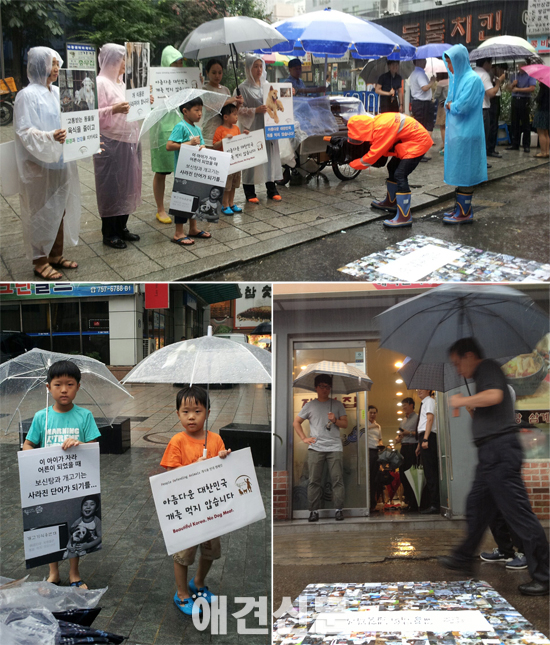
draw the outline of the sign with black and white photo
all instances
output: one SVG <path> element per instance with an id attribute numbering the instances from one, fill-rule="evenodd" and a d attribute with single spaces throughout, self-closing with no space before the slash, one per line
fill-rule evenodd
<path id="1" fill-rule="evenodd" d="M 238 172 L 244 169 L 267 163 L 267 155 L 265 138 L 263 130 L 257 130 L 249 133 L 238 135 L 230 139 L 226 138 L 222 139 L 223 151 L 231 154 L 231 158 L 230 173 Z"/>
<path id="2" fill-rule="evenodd" d="M 90 71 L 67 69 L 59 69 L 59 84 L 61 115 L 61 127 L 67 131 L 66 139 L 63 145 L 63 160 L 67 162 L 90 157 L 100 151 L 100 132 L 95 69 Z"/>
<path id="3" fill-rule="evenodd" d="M 102 536 L 101 519 L 100 473 L 99 443 L 89 443 L 64 450 L 59 446 L 17 452 L 19 465 L 21 500 L 23 515 L 24 545 L 26 569 L 79 556 L 101 549 Z"/>
<path id="4" fill-rule="evenodd" d="M 71 43 L 67 43 L 66 47 L 67 53 L 67 59 L 66 68 L 69 69 L 96 72 L 96 48 L 92 45 Z"/>
<path id="5" fill-rule="evenodd" d="M 180 148 L 169 211 L 170 214 L 210 222 L 218 222 L 221 211 L 223 193 L 229 172 L 231 157 L 229 153 L 204 148 L 200 150 L 197 146 L 183 145 Z"/>
<path id="6" fill-rule="evenodd" d="M 266 83 L 264 86 L 264 103 L 267 107 L 267 111 L 264 115 L 265 131 L 266 140 L 270 140 L 294 137 L 293 90 L 291 83 Z"/>
<path id="7" fill-rule="evenodd" d="M 130 107 L 126 120 L 130 122 L 144 119 L 151 111 L 150 97 L 149 78 L 150 44 L 148 43 L 125 42 L 126 54 L 126 63 L 125 74 L 126 90 L 125 95 Z"/>
<path id="8" fill-rule="evenodd" d="M 200 79 L 200 70 L 196 67 L 187 68 L 169 67 L 151 67 L 149 71 L 150 73 L 150 83 L 152 92 L 155 102 L 164 98 L 178 91 L 189 89 L 200 89 L 202 85 Z"/>

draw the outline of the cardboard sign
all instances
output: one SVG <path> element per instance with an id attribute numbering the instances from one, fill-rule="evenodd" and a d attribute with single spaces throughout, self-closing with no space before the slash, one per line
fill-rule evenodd
<path id="1" fill-rule="evenodd" d="M 127 102 L 130 104 L 130 109 L 125 120 L 131 122 L 143 119 L 149 114 L 151 110 L 149 80 L 150 43 L 137 43 L 125 42 L 126 54 L 126 63 L 125 74 L 126 90 L 125 94 Z"/>
<path id="2" fill-rule="evenodd" d="M 227 153 L 204 148 L 200 151 L 197 146 L 182 145 L 180 149 L 169 210 L 169 214 L 211 222 L 218 222 L 221 210 L 223 193 L 229 171 L 231 156 Z"/>
<path id="3" fill-rule="evenodd" d="M 236 136 L 230 139 L 222 139 L 223 151 L 231 154 L 230 172 L 232 173 L 240 171 L 244 169 L 267 163 L 267 155 L 264 130 L 258 130 L 249 133 Z"/>
<path id="4" fill-rule="evenodd" d="M 23 514 L 24 543 L 26 567 L 30 568 L 65 559 L 83 555 L 101 548 L 101 528 L 99 443 L 91 443 L 64 450 L 59 446 L 17 452 L 20 478 L 21 503 Z"/>
<path id="5" fill-rule="evenodd" d="M 265 130 L 265 136 L 267 140 L 287 138 L 294 138 L 293 93 L 292 83 L 266 83 L 264 86 L 264 103 L 267 107 L 267 111 L 264 116 Z"/>
<path id="6" fill-rule="evenodd" d="M 201 85 L 199 68 L 158 67 L 151 67 L 149 71 L 150 73 L 150 79 L 151 91 L 155 101 L 160 100 L 176 92 L 187 89 L 200 89 Z"/>
<path id="7" fill-rule="evenodd" d="M 96 48 L 92 45 L 67 43 L 66 47 L 67 53 L 67 60 L 66 67 L 67 69 L 88 71 L 96 72 Z"/>
<path id="8" fill-rule="evenodd" d="M 169 555 L 233 531 L 265 518 L 266 516 L 251 454 L 250 447 L 229 454 L 224 460 L 217 457 L 179 468 L 151 477 L 150 481 L 156 509 L 166 546 Z"/>
<path id="9" fill-rule="evenodd" d="M 90 157 L 100 151 L 100 134 L 97 92 L 97 82 L 95 70 L 91 71 L 68 69 L 59 69 L 59 82 L 61 117 L 61 128 L 66 130 L 67 134 L 63 149 L 63 160 L 67 162 Z"/>

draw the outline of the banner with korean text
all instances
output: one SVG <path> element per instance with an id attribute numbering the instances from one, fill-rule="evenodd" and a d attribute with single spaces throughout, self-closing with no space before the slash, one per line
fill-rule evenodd
<path id="1" fill-rule="evenodd" d="M 265 518 L 266 514 L 254 468 L 250 447 L 231 453 L 224 459 L 217 457 L 179 468 L 151 477 L 150 481 L 156 509 L 168 554 L 172 554 L 233 531 Z"/>
<path id="2" fill-rule="evenodd" d="M 63 144 L 63 161 L 67 162 L 90 157 L 100 151 L 100 134 L 96 74 L 95 70 L 59 69 L 59 83 L 61 118 L 61 128 L 66 130 L 66 138 Z"/>
<path id="3" fill-rule="evenodd" d="M 257 130 L 249 133 L 236 136 L 231 139 L 222 139 L 223 151 L 231 154 L 231 158 L 230 173 L 238 172 L 244 169 L 260 165 L 267 163 L 267 155 L 265 138 L 263 130 Z"/>
<path id="4" fill-rule="evenodd" d="M 64 450 L 59 446 L 17 452 L 20 478 L 21 503 L 23 514 L 24 546 L 26 567 L 30 568 L 79 556 L 101 549 L 102 534 L 101 523 L 100 471 L 99 443 L 89 443 Z"/>

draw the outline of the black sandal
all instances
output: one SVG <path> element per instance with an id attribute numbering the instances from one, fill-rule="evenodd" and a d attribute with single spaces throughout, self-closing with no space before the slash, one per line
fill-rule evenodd
<path id="1" fill-rule="evenodd" d="M 184 237 L 176 239 L 173 238 L 169 241 L 180 246 L 190 246 L 194 244 L 195 242 L 185 235 Z M 185 240 L 189 240 L 186 243 Z"/>
<path id="2" fill-rule="evenodd" d="M 50 266 L 56 269 L 66 269 L 73 270 L 78 268 L 78 264 L 74 261 L 68 260 L 61 256 L 57 262 L 52 262 L 50 259 L 49 264 Z M 71 265 L 76 264 L 76 267 Z"/>

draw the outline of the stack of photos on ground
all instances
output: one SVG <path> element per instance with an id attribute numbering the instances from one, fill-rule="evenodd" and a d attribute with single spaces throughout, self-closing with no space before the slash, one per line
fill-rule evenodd
<path id="1" fill-rule="evenodd" d="M 380 282 L 384 279 L 394 281 L 417 281 L 437 283 L 451 281 L 484 282 L 550 282 L 550 265 L 520 258 L 510 255 L 488 252 L 468 246 L 422 235 L 415 235 L 383 250 L 347 264 L 337 270 L 368 282 Z"/>
<path id="2" fill-rule="evenodd" d="M 370 583 L 358 584 L 309 584 L 293 603 L 293 607 L 275 621 L 273 644 L 285 645 L 472 645 L 476 643 L 487 645 L 549 645 L 550 641 L 533 627 L 523 616 L 485 581 L 467 581 Z M 317 628 L 319 616 L 329 614 L 349 617 L 349 625 L 360 624 L 361 617 L 370 617 L 372 622 L 391 623 L 391 615 L 380 616 L 382 612 L 422 612 L 418 621 L 428 621 L 433 624 L 449 622 L 447 618 L 457 618 L 449 613 L 472 611 L 472 621 L 466 617 L 460 621 L 467 627 L 457 630 L 456 626 L 449 630 L 437 631 L 422 630 L 362 631 L 354 628 L 336 633 L 330 626 L 330 618 L 323 623 L 329 628 L 321 630 Z M 490 627 L 490 631 L 468 631 L 468 627 L 482 620 Z M 438 612 L 438 618 L 431 612 Z M 429 621 L 431 614 L 435 619 Z"/>

